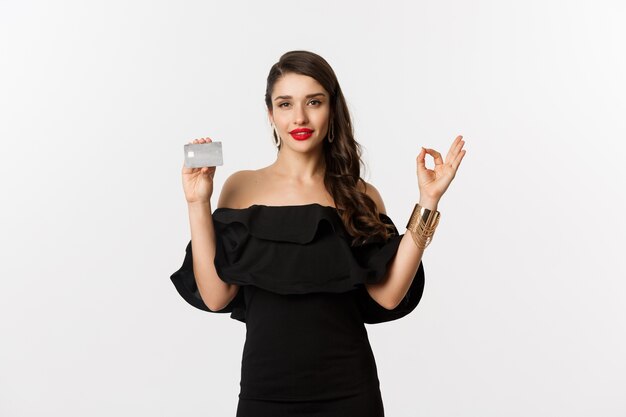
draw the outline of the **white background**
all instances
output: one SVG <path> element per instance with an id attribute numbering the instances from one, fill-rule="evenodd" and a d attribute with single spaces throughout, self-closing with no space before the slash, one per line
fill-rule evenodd
<path id="1" fill-rule="evenodd" d="M 622 1 L 394 1 L 380 2 L 210 1 L 75 1 L 41 2 L 0 0 L 0 179 L 1 183 L 0 406 L 1 416 L 235 416 L 245 325 L 224 314 L 204 313 L 183 302 L 168 278 L 181 265 L 190 233 L 180 174 L 184 143 L 204 135 L 223 142 L 225 165 L 217 169 L 213 208 L 225 179 L 234 171 L 268 166 L 276 158 L 263 99 L 267 73 L 283 52 L 301 48 L 321 54 L 333 66 L 346 96 L 369 170 L 362 175 L 382 192 L 388 213 L 402 232 L 418 195 L 414 161 L 421 145 L 445 152 L 457 133 L 465 135 L 467 154 L 454 181 L 440 203 L 441 224 L 424 258 L 427 285 L 420 305 L 405 319 L 367 327 L 377 362 L 387 416 L 626 416 L 626 353 L 625 180 L 626 7 Z"/>

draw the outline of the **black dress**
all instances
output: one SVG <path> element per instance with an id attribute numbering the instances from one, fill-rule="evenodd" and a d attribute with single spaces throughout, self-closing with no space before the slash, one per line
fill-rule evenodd
<path id="1" fill-rule="evenodd" d="M 244 209 L 216 208 L 212 215 L 216 236 L 215 264 L 218 275 L 223 281 L 241 286 L 237 295 L 220 313 L 231 313 L 231 318 L 246 323 L 246 339 L 243 352 L 237 417 L 324 416 L 383 417 L 384 413 L 376 365 L 364 323 L 379 323 L 401 318 L 413 310 L 421 298 L 424 285 L 424 271 L 421 263 L 404 300 L 393 310 L 386 310 L 369 296 L 363 284 L 381 282 L 402 238 L 395 227 L 393 236 L 388 241 L 370 240 L 354 247 L 336 208 L 314 204 L 283 206 L 254 205 Z M 188 303 L 202 310 L 211 312 L 201 299 L 193 273 L 192 249 L 189 241 L 182 267 L 172 275 L 171 279 L 179 293 Z M 389 217 L 381 213 L 381 221 L 394 225 Z"/>

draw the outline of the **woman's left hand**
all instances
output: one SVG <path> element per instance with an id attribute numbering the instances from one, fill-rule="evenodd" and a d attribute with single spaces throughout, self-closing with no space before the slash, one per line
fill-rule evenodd
<path id="1" fill-rule="evenodd" d="M 445 192 L 454 178 L 458 168 L 467 150 L 462 149 L 465 143 L 462 139 L 461 134 L 454 139 L 444 162 L 440 153 L 433 149 L 423 147 L 416 159 L 417 163 L 417 171 L 418 183 L 420 191 L 420 198 L 430 202 L 438 202 L 441 197 Z M 433 157 L 435 164 L 434 170 L 427 169 L 425 163 L 425 157 L 427 153 Z"/>

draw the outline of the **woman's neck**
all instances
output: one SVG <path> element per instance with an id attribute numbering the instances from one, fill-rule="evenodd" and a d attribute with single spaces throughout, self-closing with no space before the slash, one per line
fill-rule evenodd
<path id="1" fill-rule="evenodd" d="M 284 148 L 279 151 L 276 161 L 270 167 L 276 174 L 286 178 L 304 182 L 317 181 L 324 178 L 325 168 L 325 162 L 324 155 L 320 152 L 312 154 L 294 152 L 286 148 Z"/>

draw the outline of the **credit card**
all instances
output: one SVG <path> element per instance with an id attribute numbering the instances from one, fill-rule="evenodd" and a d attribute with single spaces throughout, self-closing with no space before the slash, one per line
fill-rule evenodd
<path id="1" fill-rule="evenodd" d="M 222 142 L 213 142 L 193 144 L 184 144 L 185 162 L 185 167 L 190 168 L 195 168 L 219 166 L 223 165 Z"/>

